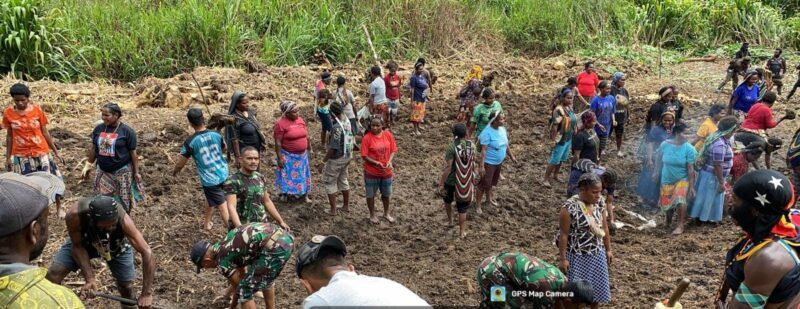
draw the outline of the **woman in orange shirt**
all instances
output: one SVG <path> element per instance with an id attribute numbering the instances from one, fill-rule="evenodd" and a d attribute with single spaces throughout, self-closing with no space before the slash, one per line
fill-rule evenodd
<path id="1" fill-rule="evenodd" d="M 49 172 L 61 179 L 61 175 L 53 158 L 57 159 L 64 165 L 64 161 L 60 155 L 46 126 L 49 122 L 44 112 L 39 105 L 33 103 L 30 99 L 30 89 L 22 83 L 16 83 L 9 90 L 15 105 L 6 108 L 3 113 L 2 128 L 7 129 L 6 150 L 6 158 L 5 165 L 7 170 L 24 175 L 35 172 Z M 64 219 L 65 213 L 60 206 L 60 199 L 57 199 L 57 208 L 59 217 Z M 53 155 L 49 155 L 52 149 Z"/>

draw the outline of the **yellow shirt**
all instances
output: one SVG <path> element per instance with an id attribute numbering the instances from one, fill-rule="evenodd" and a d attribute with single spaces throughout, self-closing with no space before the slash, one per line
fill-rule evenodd
<path id="1" fill-rule="evenodd" d="M 706 118 L 699 128 L 696 134 L 701 137 L 694 146 L 696 151 L 700 151 L 705 141 L 705 139 L 713 133 L 717 131 L 717 125 L 713 122 L 711 118 Z"/>
<path id="2" fill-rule="evenodd" d="M 32 267 L 31 268 L 5 276 L 0 277 L 0 308 L 17 309 L 42 308 L 83 309 L 84 306 L 78 297 L 69 289 L 63 286 L 52 283 L 45 278 L 47 272 L 46 268 Z"/>

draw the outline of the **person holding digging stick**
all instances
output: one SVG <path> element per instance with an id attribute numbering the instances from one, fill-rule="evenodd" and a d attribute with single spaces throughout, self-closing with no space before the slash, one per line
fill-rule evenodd
<path id="1" fill-rule="evenodd" d="M 129 299 L 133 298 L 133 282 L 136 278 L 134 250 L 141 254 L 143 273 L 142 291 L 138 298 L 138 308 L 149 308 L 153 303 L 153 284 L 156 266 L 153 253 L 149 245 L 130 217 L 116 199 L 107 196 L 99 195 L 94 197 L 81 199 L 68 212 L 65 220 L 69 237 L 55 254 L 47 274 L 47 279 L 59 285 L 70 272 L 80 270 L 86 280 L 81 292 L 82 298 L 92 298 L 98 286 L 90 259 L 99 258 L 105 261 L 117 283 L 117 287 L 122 297 Z M 123 304 L 121 308 L 130 308 Z"/>

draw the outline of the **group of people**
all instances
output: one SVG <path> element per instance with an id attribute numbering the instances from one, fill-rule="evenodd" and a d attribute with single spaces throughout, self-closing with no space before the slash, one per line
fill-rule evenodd
<path id="1" fill-rule="evenodd" d="M 80 270 L 86 281 L 79 295 L 93 298 L 97 284 L 90 260 L 97 257 L 107 263 L 122 298 L 135 299 L 139 308 L 152 307 L 156 258 L 130 214 L 145 198 L 135 130 L 120 121 L 124 111 L 112 102 L 101 107 L 101 123 L 94 128 L 81 177 L 85 179 L 95 167 L 94 196 L 79 199 L 75 205 L 60 206 L 65 188 L 57 165 L 64 163 L 47 128 L 48 120 L 42 108 L 30 101 L 30 89 L 17 83 L 10 90 L 14 103 L 3 112 L 3 128 L 7 129 L 6 172 L 0 178 L 0 279 L 18 283 L 0 287 L 0 305 L 23 308 L 32 299 L 44 307 L 82 308 L 80 298 L 60 285 L 68 273 Z M 800 291 L 791 281 L 800 273 L 800 259 L 796 254 L 800 212 L 791 211 L 798 190 L 783 174 L 755 167 L 762 152 L 769 168 L 769 153 L 781 147 L 780 140 L 767 137 L 765 131 L 794 116 L 792 112 L 775 121 L 771 109 L 778 96 L 767 90 L 748 103 L 759 90 L 758 79 L 747 73 L 743 90 L 734 90 L 728 108 L 747 114 L 742 123 L 722 105 L 713 105 L 694 137 L 683 120 L 684 109 L 675 86 L 664 87 L 645 117 L 645 137 L 639 152 L 643 165 L 637 191 L 645 204 L 658 205 L 671 225 L 673 213 L 678 213 L 678 225 L 672 234 L 681 234 L 689 217 L 712 222 L 721 222 L 725 203 L 736 223 L 748 234 L 729 251 L 725 277 L 717 295 L 720 305 L 727 303 L 729 290 L 736 292 L 730 301 L 755 308 L 769 304 L 789 305 Z M 296 256 L 296 275 L 309 294 L 302 306 L 430 306 L 426 301 L 393 280 L 360 275 L 348 261 L 345 243 L 337 236 L 315 236 L 296 249 L 295 237 L 270 198 L 267 180 L 260 171 L 267 140 L 245 93 L 235 92 L 228 112 L 235 120 L 221 132 L 208 128 L 202 109 L 190 108 L 185 115 L 194 132 L 182 145 L 172 173 L 176 177 L 192 158 L 207 202 L 201 227 L 210 231 L 215 208 L 229 231 L 219 242 L 201 240 L 192 246 L 189 257 L 199 271 L 205 268 L 218 268 L 230 284 L 226 292 L 232 306 L 255 308 L 255 298 L 262 295 L 268 308 L 276 308 L 274 283 L 291 257 Z M 609 269 L 613 259 L 611 226 L 615 222 L 613 202 L 618 173 L 603 164 L 612 131 L 615 135 L 617 155 L 621 157 L 630 98 L 623 72 L 614 73 L 609 81 L 601 81 L 590 61 L 581 73 L 558 90 L 552 101 L 549 132 L 553 147 L 543 184 L 548 187 L 558 180 L 562 163 L 570 163 L 565 202 L 560 209 L 558 231 L 554 238 L 559 251 L 556 266 L 522 252 L 502 252 L 479 263 L 476 274 L 483 306 L 596 306 L 612 302 Z M 370 222 L 380 223 L 374 203 L 380 191 L 384 220 L 395 222 L 390 202 L 393 184 L 393 161 L 398 149 L 390 128 L 396 123 L 404 81 L 391 61 L 384 76 L 380 67 L 370 68 L 369 100 L 360 111 L 343 75 L 336 78 L 336 89 L 329 89 L 334 76 L 326 70 L 315 85 L 314 110 L 320 119 L 323 154 L 322 186 L 329 200 L 328 214 L 349 210 L 350 190 L 348 166 L 358 150 L 364 163 L 364 184 Z M 516 163 L 505 127 L 506 115 L 491 86 L 494 74 L 483 75 L 481 66 L 473 65 L 458 96 L 460 104 L 437 184 L 449 224 L 454 225 L 453 202 L 456 208 L 460 238 L 467 236 L 467 211 L 472 206 L 479 215 L 484 205 L 499 206 L 492 193 L 503 178 L 502 167 L 507 158 Z M 312 143 L 296 102 L 280 102 L 280 116 L 273 127 L 276 187 L 281 201 L 293 197 L 308 200 L 311 178 Z M 411 120 L 418 135 L 434 79 L 424 67 L 424 59 L 419 59 L 406 87 L 412 90 Z M 40 254 L 47 241 L 49 206 L 54 204 L 69 233 L 47 270 L 26 265 Z M 800 179 L 800 129 L 790 145 L 787 161 Z M 140 253 L 143 276 L 142 291 L 134 298 L 135 253 Z M 508 291 L 499 302 L 498 286 Z M 767 265 L 775 271 L 758 271 Z M 336 205 L 340 193 L 343 207 Z"/>

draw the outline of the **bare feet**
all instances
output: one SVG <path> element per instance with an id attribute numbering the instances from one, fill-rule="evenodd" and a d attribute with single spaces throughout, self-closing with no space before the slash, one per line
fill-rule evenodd
<path id="1" fill-rule="evenodd" d="M 391 223 L 395 223 L 396 220 L 392 216 L 387 214 L 387 215 L 382 216 L 387 220 L 387 221 Z"/>

